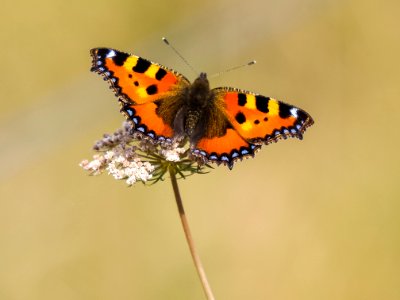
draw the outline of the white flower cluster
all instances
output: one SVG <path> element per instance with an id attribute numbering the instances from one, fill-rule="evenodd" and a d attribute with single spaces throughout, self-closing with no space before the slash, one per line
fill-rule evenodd
<path id="1" fill-rule="evenodd" d="M 161 154 L 164 156 L 167 161 L 177 162 L 181 160 L 180 155 L 184 153 L 187 150 L 184 148 L 179 148 L 177 142 L 170 147 L 170 148 L 161 150 Z"/>
<path id="2" fill-rule="evenodd" d="M 179 174 L 183 177 L 197 173 L 202 173 L 202 164 L 193 157 L 191 157 L 188 147 L 186 146 L 187 142 L 181 139 L 175 139 L 172 141 L 158 143 L 148 137 L 144 136 L 139 132 L 134 131 L 134 126 L 129 122 L 124 122 L 122 127 L 111 134 L 104 134 L 102 138 L 96 142 L 92 149 L 97 152 L 91 161 L 85 160 L 80 163 L 80 166 L 92 175 L 99 175 L 103 173 L 107 173 L 118 180 L 124 180 L 130 186 L 139 181 L 145 182 L 149 181 L 156 182 L 163 179 L 170 167 L 180 169 Z"/>
<path id="3" fill-rule="evenodd" d="M 93 159 L 94 160 L 90 161 L 86 159 L 80 162 L 79 166 L 88 171 L 92 174 L 90 175 L 100 175 L 104 170 L 104 168 L 106 160 L 104 157 L 104 156 L 96 154 L 97 155 L 93 155 Z"/>
<path id="4" fill-rule="evenodd" d="M 128 185 L 132 185 L 139 180 L 145 182 L 152 178 L 152 172 L 154 171 L 154 167 L 148 162 L 142 162 L 140 158 L 135 156 L 127 155 L 122 151 L 108 151 L 103 155 L 97 154 L 93 156 L 93 161 L 84 160 L 80 164 L 81 167 L 88 171 L 93 175 L 98 175 L 104 172 L 105 170 L 116 179 L 121 180 L 125 180 Z"/>

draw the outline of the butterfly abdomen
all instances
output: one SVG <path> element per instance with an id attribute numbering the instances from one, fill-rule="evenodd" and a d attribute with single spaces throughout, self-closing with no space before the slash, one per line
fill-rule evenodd
<path id="1" fill-rule="evenodd" d="M 196 128 L 199 123 L 200 118 L 202 114 L 202 111 L 198 110 L 188 110 L 184 121 L 184 125 L 185 133 L 190 137 L 192 136 Z"/>

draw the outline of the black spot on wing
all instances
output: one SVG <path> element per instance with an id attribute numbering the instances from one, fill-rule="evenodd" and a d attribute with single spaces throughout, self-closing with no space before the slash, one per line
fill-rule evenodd
<path id="1" fill-rule="evenodd" d="M 239 106 L 243 106 L 247 103 L 247 99 L 245 98 L 247 98 L 246 94 L 240 93 L 238 95 L 238 104 Z"/>
<path id="2" fill-rule="evenodd" d="M 116 50 L 116 55 L 112 57 L 112 59 L 115 64 L 115 65 L 119 66 L 123 66 L 123 64 L 124 64 L 126 60 L 129 56 L 128 54 L 121 52 L 117 52 Z"/>
<path id="3" fill-rule="evenodd" d="M 267 113 L 269 112 L 268 106 L 269 100 L 271 98 L 257 95 L 256 97 L 255 95 L 256 103 L 256 107 L 260 112 Z"/>
<path id="4" fill-rule="evenodd" d="M 137 86 L 139 86 L 139 82 L 138 81 L 134 81 L 134 85 Z"/>
<path id="5" fill-rule="evenodd" d="M 293 107 L 287 104 L 280 102 L 279 105 L 279 116 L 284 119 L 287 118 L 292 115 L 290 111 L 291 107 L 292 109 Z"/>
<path id="6" fill-rule="evenodd" d="M 158 90 L 157 87 L 158 86 L 154 84 L 149 86 L 146 89 L 147 94 L 150 95 L 156 94 Z"/>
<path id="7" fill-rule="evenodd" d="M 138 73 L 142 73 L 146 72 L 151 65 L 151 62 L 142 58 L 139 57 L 137 61 L 137 63 L 132 69 L 133 71 Z"/>
<path id="8" fill-rule="evenodd" d="M 238 112 L 235 117 L 236 121 L 240 124 L 244 124 L 242 123 L 246 122 L 246 118 L 244 114 L 242 112 Z"/>
<path id="9" fill-rule="evenodd" d="M 159 68 L 160 69 L 156 72 L 155 77 L 156 79 L 160 81 L 160 80 L 164 79 L 163 78 L 167 73 L 167 71 L 163 70 L 165 69 Z"/>

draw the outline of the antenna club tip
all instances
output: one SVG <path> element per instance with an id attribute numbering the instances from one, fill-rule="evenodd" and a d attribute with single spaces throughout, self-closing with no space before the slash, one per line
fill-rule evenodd
<path id="1" fill-rule="evenodd" d="M 252 65 L 257 63 L 256 60 L 252 60 L 254 61 L 249 62 L 249 65 Z"/>
<path id="2" fill-rule="evenodd" d="M 162 39 L 165 43 L 169 45 L 169 44 L 168 40 L 164 37 L 162 37 Z"/>

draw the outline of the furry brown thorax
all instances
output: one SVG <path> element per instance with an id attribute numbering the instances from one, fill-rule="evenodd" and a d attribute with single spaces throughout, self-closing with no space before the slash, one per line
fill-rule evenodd
<path id="1" fill-rule="evenodd" d="M 209 124 L 210 126 L 210 119 L 212 116 L 211 111 L 215 110 L 215 99 L 214 94 L 210 89 L 209 82 L 206 73 L 201 73 L 197 79 L 189 86 L 186 89 L 182 94 L 182 98 L 181 100 L 182 106 L 178 111 L 174 119 L 173 127 L 177 136 L 185 136 L 190 139 L 191 143 L 195 143 L 206 134 L 210 131 Z"/>

